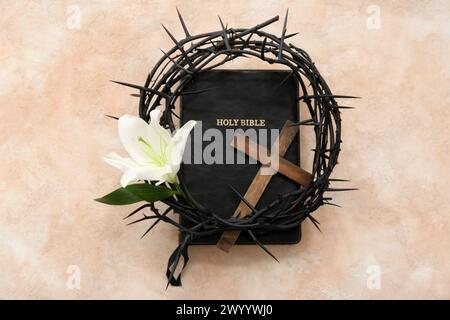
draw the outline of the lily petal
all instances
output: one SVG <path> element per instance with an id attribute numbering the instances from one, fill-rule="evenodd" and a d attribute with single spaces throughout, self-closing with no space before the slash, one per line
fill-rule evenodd
<path id="1" fill-rule="evenodd" d="M 150 113 L 151 120 L 149 124 L 148 124 L 141 118 L 129 115 L 122 116 L 119 120 L 119 134 L 122 144 L 133 159 L 140 163 L 144 163 L 148 162 L 160 165 L 163 165 L 166 161 L 166 150 L 171 138 L 170 135 L 169 130 L 163 128 L 159 123 L 162 113 L 161 109 L 157 108 Z"/>
<path id="2" fill-rule="evenodd" d="M 134 180 L 162 181 L 166 181 L 169 178 L 172 171 L 171 167 L 167 165 L 165 166 L 158 166 L 151 164 L 147 164 L 143 165 L 138 163 L 132 158 L 125 158 L 121 157 L 115 153 L 111 153 L 103 158 L 107 163 L 121 170 L 124 174 L 122 175 L 121 182 L 122 187 L 126 187 L 128 183 Z"/>
<path id="3" fill-rule="evenodd" d="M 124 172 L 120 180 L 120 183 L 123 188 L 125 188 L 131 181 L 136 180 L 137 180 L 136 172 L 132 170 L 128 170 Z"/>
<path id="4" fill-rule="evenodd" d="M 151 120 L 149 126 L 151 131 L 152 129 L 161 140 L 157 142 L 163 142 L 166 147 L 169 143 L 171 139 L 171 135 L 169 130 L 164 128 L 160 125 L 160 119 L 163 113 L 160 106 L 150 112 L 150 116 Z"/>
<path id="5" fill-rule="evenodd" d="M 118 128 L 119 136 L 123 146 L 133 159 L 138 162 L 147 162 L 149 158 L 145 150 L 145 147 L 142 142 L 139 141 L 139 137 L 142 137 L 148 141 L 152 139 L 151 138 L 148 133 L 149 129 L 148 130 L 149 125 L 142 119 L 138 117 L 126 114 L 119 118 L 118 124 Z"/>
<path id="6" fill-rule="evenodd" d="M 172 138 L 169 144 L 167 152 L 169 156 L 170 162 L 174 168 L 175 174 L 179 170 L 179 166 L 182 160 L 185 147 L 187 140 L 189 136 L 190 132 L 196 124 L 196 121 L 190 120 L 179 129 L 177 130 L 175 134 Z"/>
<path id="7" fill-rule="evenodd" d="M 131 158 L 125 158 L 118 155 L 118 154 L 114 152 L 109 154 L 103 158 L 107 163 L 114 167 L 115 167 L 124 172 L 131 168 L 135 168 L 139 166 L 137 162 Z"/>

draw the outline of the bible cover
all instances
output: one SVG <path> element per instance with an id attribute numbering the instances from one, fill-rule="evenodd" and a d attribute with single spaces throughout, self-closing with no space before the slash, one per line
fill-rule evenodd
<path id="1" fill-rule="evenodd" d="M 236 158 L 245 156 L 230 146 L 231 137 L 226 138 L 225 130 L 238 129 L 246 130 L 252 128 L 256 130 L 268 129 L 268 138 L 263 141 L 269 150 L 275 136 L 271 138 L 270 129 L 281 129 L 287 119 L 297 123 L 299 118 L 297 101 L 298 93 L 297 81 L 289 76 L 289 71 L 273 70 L 211 70 L 196 75 L 191 83 L 184 89 L 189 92 L 210 88 L 210 90 L 200 93 L 181 96 L 181 120 L 183 124 L 189 120 L 201 121 L 202 131 L 212 128 L 222 131 L 223 136 L 223 163 L 205 164 L 202 156 L 202 163 L 196 165 L 191 151 L 190 161 L 183 163 L 181 171 L 182 179 L 193 198 L 206 208 L 225 218 L 231 217 L 241 201 L 228 185 L 232 186 L 243 196 L 260 168 L 260 163 L 249 164 L 249 159 L 246 155 L 245 164 L 236 164 Z M 274 174 L 256 206 L 258 210 L 276 199 L 277 195 L 286 193 L 298 189 L 299 185 L 280 174 Z M 255 235 L 263 244 L 292 244 L 300 241 L 301 231 L 300 226 L 289 230 L 266 231 Z M 299 137 L 297 136 L 291 144 L 284 157 L 291 162 L 299 164 Z M 194 239 L 190 244 L 216 244 L 221 234 Z M 255 242 L 243 231 L 235 244 L 251 244 Z M 235 164 L 226 164 L 225 156 L 228 151 L 234 154 Z M 210 137 L 211 141 L 202 141 L 202 151 L 215 139 Z M 191 133 L 191 150 L 194 150 L 194 129 Z M 180 216 L 180 224 L 187 226 L 191 225 Z M 259 126 L 251 126 L 252 122 L 247 120 L 258 120 L 253 123 Z"/>

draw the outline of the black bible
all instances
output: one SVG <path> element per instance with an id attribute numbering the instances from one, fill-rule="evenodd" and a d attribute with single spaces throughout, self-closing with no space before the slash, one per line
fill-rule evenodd
<path id="1" fill-rule="evenodd" d="M 185 160 L 181 169 L 182 180 L 190 194 L 201 205 L 224 218 L 230 218 L 241 201 L 230 187 L 230 185 L 242 195 L 244 195 L 261 165 L 257 162 L 249 163 L 250 159 L 230 146 L 231 137 L 225 130 L 252 129 L 258 133 L 265 128 L 267 136 L 257 135 L 257 140 L 269 149 L 276 137 L 270 129 L 281 129 L 287 120 L 295 122 L 299 121 L 298 101 L 298 87 L 297 82 L 288 71 L 274 70 L 211 70 L 196 75 L 183 91 L 193 93 L 181 96 L 181 119 L 182 125 L 189 120 L 201 121 L 202 135 L 209 129 L 215 129 L 222 133 L 223 141 L 222 157 L 212 152 L 216 159 L 215 163 L 209 164 L 205 163 L 203 154 L 194 155 L 194 143 L 198 143 L 202 152 L 211 152 L 211 143 L 220 143 L 214 140 L 215 135 L 205 135 L 201 141 L 194 138 L 194 129 L 191 133 L 190 146 L 186 147 Z M 276 199 L 278 195 L 299 189 L 299 185 L 278 173 L 273 176 L 256 206 L 257 209 L 265 206 Z M 254 235 L 264 244 L 291 244 L 299 242 L 301 237 L 300 225 L 289 230 L 263 231 Z M 300 165 L 299 137 L 297 136 L 283 158 Z M 195 238 L 189 244 L 216 244 L 222 234 Z M 253 244 L 254 242 L 244 231 L 240 235 L 236 244 Z M 190 222 L 180 217 L 180 224 L 191 228 Z M 234 163 L 227 163 L 227 154 L 233 155 Z M 238 157 L 245 158 L 245 164 L 236 164 Z"/>

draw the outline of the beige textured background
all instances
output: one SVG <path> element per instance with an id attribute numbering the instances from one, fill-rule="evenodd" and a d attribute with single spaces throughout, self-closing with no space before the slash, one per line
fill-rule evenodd
<path id="1" fill-rule="evenodd" d="M 337 299 L 342 298 L 450 298 L 449 134 L 450 6 L 449 1 L 261 1 L 14 1 L 0 0 L 0 177 L 0 298 L 239 298 Z M 193 34 L 218 28 L 217 13 L 232 26 L 250 26 L 290 9 L 289 31 L 301 33 L 290 41 L 309 51 L 335 93 L 360 95 L 364 100 L 350 102 L 358 109 L 345 112 L 342 157 L 335 176 L 349 178 L 361 191 L 336 195 L 336 201 L 345 208 L 323 207 L 315 214 L 322 224 L 323 233 L 318 233 L 309 222 L 305 223 L 302 243 L 295 246 L 276 246 L 271 248 L 282 263 L 277 264 L 256 247 L 238 247 L 229 256 L 211 247 L 197 247 L 190 250 L 192 259 L 184 277 L 184 287 L 165 290 L 165 270 L 167 259 L 177 240 L 177 230 L 162 224 L 144 240 L 138 240 L 146 225 L 126 226 L 122 219 L 132 208 L 104 206 L 91 200 L 118 186 L 119 172 L 103 163 L 101 157 L 110 151 L 121 151 L 114 121 L 106 119 L 103 114 L 137 113 L 137 103 L 128 90 L 108 82 L 111 78 L 142 84 L 148 71 L 160 56 L 159 48 L 167 49 L 172 44 L 159 25 L 164 22 L 178 37 L 182 35 L 174 7 L 179 6 Z M 381 30 L 367 28 L 367 7 L 372 4 L 379 5 L 381 12 Z M 77 265 L 81 271 L 81 288 L 72 290 L 66 286 L 69 265 Z M 81 11 L 81 29 L 67 28 L 68 5 L 78 5 Z M 372 265 L 381 270 L 381 288 L 371 291 L 366 284 Z M 280 33 L 279 22 L 268 29 Z"/>

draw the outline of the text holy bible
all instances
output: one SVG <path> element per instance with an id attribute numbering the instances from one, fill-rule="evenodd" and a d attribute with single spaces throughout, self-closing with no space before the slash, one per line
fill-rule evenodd
<path id="1" fill-rule="evenodd" d="M 231 186 L 243 196 L 259 171 L 261 164 L 232 147 L 233 132 L 243 133 L 253 141 L 270 150 L 272 145 L 286 121 L 298 122 L 299 118 L 297 97 L 298 93 L 297 81 L 289 76 L 289 71 L 269 70 L 213 70 L 198 74 L 185 89 L 187 92 L 206 91 L 181 97 L 181 116 L 182 124 L 190 120 L 198 120 L 198 125 L 191 134 L 190 144 L 187 148 L 186 155 L 181 171 L 183 181 L 193 198 L 206 208 L 224 218 L 232 217 L 241 201 L 229 186 Z M 299 185 L 281 174 L 274 174 L 256 204 L 256 209 L 266 206 L 280 195 L 298 189 Z M 264 231 L 255 234 L 263 244 L 290 244 L 300 242 L 301 230 L 299 226 L 290 230 L 274 231 Z M 299 166 L 299 138 L 297 133 L 294 140 L 288 147 L 283 158 Z M 221 234 L 194 239 L 189 244 L 215 244 L 220 240 Z M 245 232 L 240 235 L 235 244 L 251 244 L 255 242 Z M 181 224 L 190 227 L 189 222 L 180 217 Z"/>

